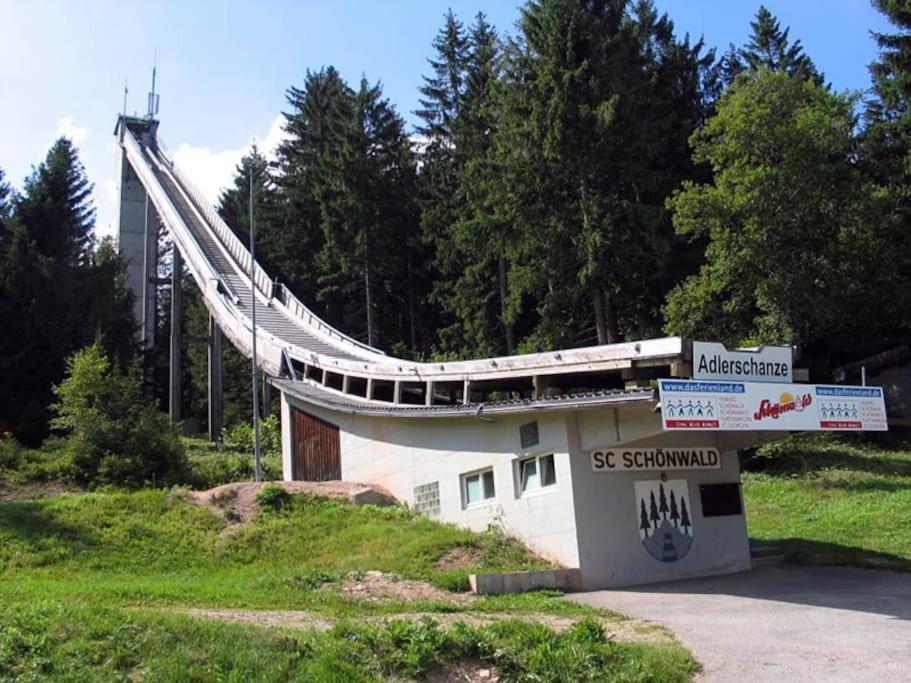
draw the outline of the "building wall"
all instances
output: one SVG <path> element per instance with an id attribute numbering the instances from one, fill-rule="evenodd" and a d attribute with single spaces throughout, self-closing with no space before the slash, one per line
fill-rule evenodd
<path id="1" fill-rule="evenodd" d="M 569 567 L 578 567 L 578 546 L 576 537 L 572 479 L 564 414 L 551 412 L 535 415 L 497 416 L 490 422 L 473 417 L 401 418 L 352 415 L 323 409 L 299 402 L 282 393 L 283 462 L 284 478 L 291 478 L 290 409 L 291 405 L 340 426 L 342 474 L 344 480 L 380 484 L 411 506 L 428 502 L 415 500 L 415 488 L 439 482 L 439 514 L 433 518 L 481 531 L 493 522 L 522 539 L 536 551 Z M 538 422 L 539 444 L 528 450 L 529 454 L 554 454 L 556 485 L 520 495 L 517 463 L 525 454 L 520 447 L 519 426 L 534 420 Z M 461 475 L 488 467 L 493 467 L 496 493 L 495 499 L 467 507 L 462 500 Z"/>
<path id="2" fill-rule="evenodd" d="M 668 480 L 685 480 L 693 529 L 692 545 L 682 558 L 672 562 L 665 562 L 655 558 L 644 547 L 639 530 L 640 516 L 635 491 L 635 481 L 661 481 L 661 471 L 592 472 L 590 452 L 598 448 L 622 444 L 626 447 L 654 447 L 711 446 L 724 449 L 715 432 L 661 433 L 660 415 L 647 407 L 628 407 L 620 411 L 605 409 L 578 412 L 569 419 L 568 427 L 580 554 L 580 568 L 585 588 L 616 587 L 740 571 L 751 568 L 750 553 L 744 515 L 705 518 L 702 512 L 699 485 L 713 483 L 740 483 L 740 471 L 736 451 L 721 452 L 722 465 L 721 469 L 664 472 Z"/>

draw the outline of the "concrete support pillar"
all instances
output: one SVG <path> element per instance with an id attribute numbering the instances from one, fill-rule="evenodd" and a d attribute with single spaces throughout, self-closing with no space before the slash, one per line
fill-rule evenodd
<path id="1" fill-rule="evenodd" d="M 181 307 L 181 288 L 180 283 L 182 267 L 182 259 L 178 249 L 175 244 L 172 249 L 173 253 L 171 284 L 171 320 L 169 378 L 169 414 L 173 422 L 181 421 L 181 322 L 182 318 Z"/>
<path id="2" fill-rule="evenodd" d="M 463 394 L 462 401 L 464 405 L 469 405 L 471 400 L 470 393 L 470 381 L 466 379 L 463 383 Z"/>
<path id="3" fill-rule="evenodd" d="M 268 375 L 263 372 L 263 405 L 262 403 L 263 416 L 268 416 L 271 414 L 272 392 L 272 385 L 270 384 Z"/>
<path id="4" fill-rule="evenodd" d="M 209 314 L 208 347 L 208 435 L 210 441 L 215 442 L 220 440 L 223 424 L 224 414 L 223 391 L 223 339 L 221 331 L 213 317 Z"/>
<path id="5" fill-rule="evenodd" d="M 425 406 L 433 406 L 434 383 L 432 382 L 427 382 L 426 385 Z"/>

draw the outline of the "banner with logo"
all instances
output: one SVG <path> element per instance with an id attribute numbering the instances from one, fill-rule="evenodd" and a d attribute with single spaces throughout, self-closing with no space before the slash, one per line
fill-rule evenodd
<path id="1" fill-rule="evenodd" d="M 663 428 L 667 430 L 734 431 L 768 430 L 773 431 L 817 431 L 836 430 L 859 431 L 887 431 L 887 421 L 882 388 L 838 385 L 782 384 L 686 380 L 658 380 Z"/>

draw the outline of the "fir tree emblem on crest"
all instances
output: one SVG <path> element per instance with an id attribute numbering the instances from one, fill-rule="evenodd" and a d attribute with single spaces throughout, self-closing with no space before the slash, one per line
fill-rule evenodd
<path id="1" fill-rule="evenodd" d="M 694 533 L 687 483 L 685 480 L 649 480 L 635 482 L 635 496 L 639 534 L 644 547 L 655 559 L 664 562 L 672 562 L 682 559 L 687 553 L 692 545 Z"/>

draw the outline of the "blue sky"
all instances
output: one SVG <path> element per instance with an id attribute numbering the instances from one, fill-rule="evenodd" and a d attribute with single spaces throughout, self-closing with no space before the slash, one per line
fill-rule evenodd
<path id="1" fill-rule="evenodd" d="M 153 62 L 157 62 L 162 137 L 198 183 L 213 199 L 253 137 L 267 147 L 277 143 L 286 87 L 301 83 L 306 70 L 333 63 L 350 82 L 362 76 L 382 81 L 385 93 L 409 122 L 413 122 L 422 74 L 427 73 L 432 41 L 449 6 L 465 22 L 482 10 L 501 33 L 514 32 L 520 4 L 514 0 L 335 1 L 215 0 L 0 0 L 0 167 L 17 187 L 59 134 L 68 134 L 77 144 L 91 180 L 95 183 L 99 236 L 116 231 L 116 153 L 111 132 L 122 105 L 124 80 L 129 84 L 128 111 L 144 112 Z M 802 44 L 836 90 L 857 90 L 869 87 L 867 65 L 877 54 L 869 30 L 888 30 L 887 22 L 864 0 L 767 0 L 766 5 Z M 704 37 L 708 46 L 744 43 L 759 2 L 740 0 L 657 0 L 656 4 L 674 20 L 678 33 Z"/>

